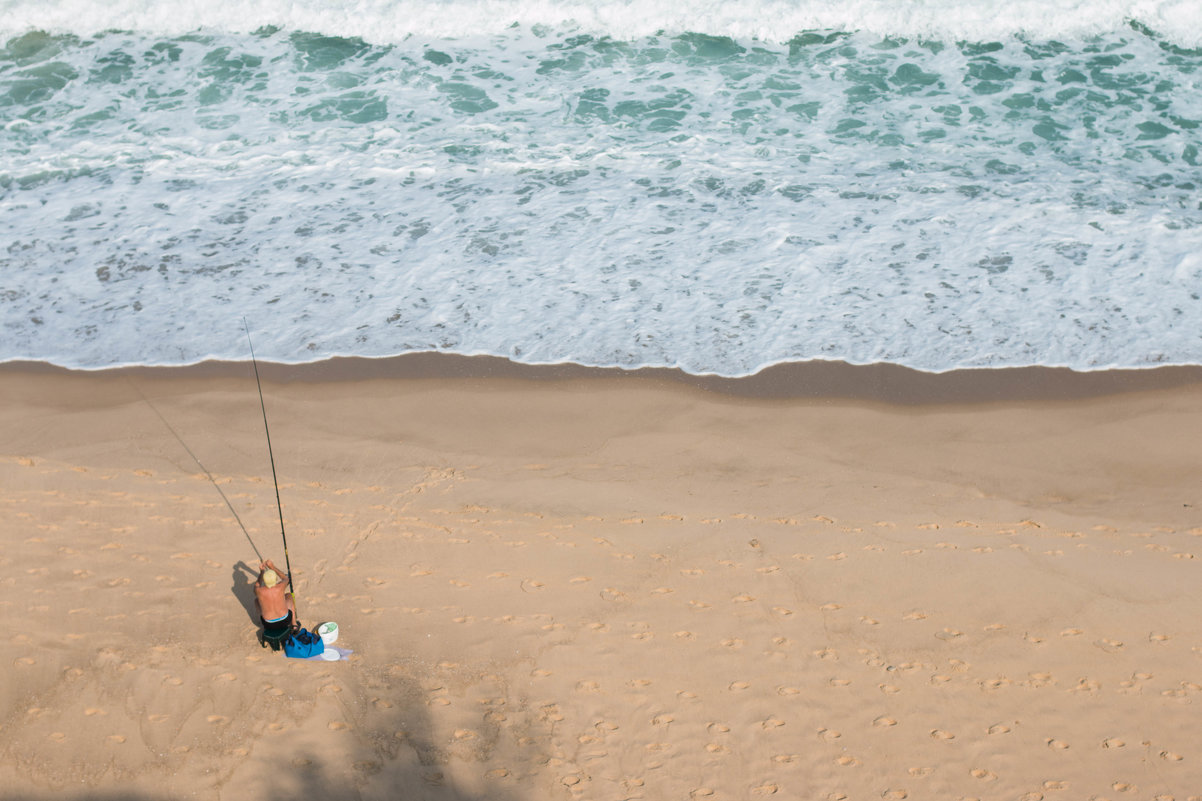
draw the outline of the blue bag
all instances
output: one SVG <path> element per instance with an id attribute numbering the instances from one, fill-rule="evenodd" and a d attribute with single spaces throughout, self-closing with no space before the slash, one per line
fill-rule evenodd
<path id="1" fill-rule="evenodd" d="M 303 628 L 297 628 L 283 643 L 284 650 L 287 657 L 303 659 L 322 654 L 324 650 L 324 644 L 321 637 Z"/>

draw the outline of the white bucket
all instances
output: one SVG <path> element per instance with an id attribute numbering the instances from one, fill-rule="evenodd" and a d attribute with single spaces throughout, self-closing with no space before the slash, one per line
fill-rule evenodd
<path id="1" fill-rule="evenodd" d="M 329 645 L 335 642 L 338 638 L 339 632 L 338 625 L 334 622 L 321 623 L 317 628 L 317 632 L 325 645 Z"/>

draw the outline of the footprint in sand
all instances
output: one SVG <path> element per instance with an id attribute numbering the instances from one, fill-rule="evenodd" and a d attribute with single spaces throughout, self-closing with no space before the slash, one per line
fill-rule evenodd
<path id="1" fill-rule="evenodd" d="M 987 734 L 991 735 L 1008 733 L 1012 730 L 1010 727 L 1004 724 L 993 724 L 987 730 Z"/>
<path id="2" fill-rule="evenodd" d="M 991 782 L 996 780 L 998 777 L 996 773 L 985 769 L 976 768 L 971 770 L 970 771 L 970 775 L 978 780 Z"/>
<path id="3" fill-rule="evenodd" d="M 761 728 L 768 730 L 776 729 L 785 725 L 784 721 L 780 719 L 772 717 L 770 717 L 761 722 Z"/>
<path id="4" fill-rule="evenodd" d="M 955 735 L 947 731 L 938 729 L 930 730 L 930 737 L 937 740 L 944 741 L 950 741 L 955 739 Z"/>
<path id="5" fill-rule="evenodd" d="M 727 746 L 716 743 L 710 743 L 705 746 L 706 751 L 712 754 L 729 754 L 730 750 Z"/>
<path id="6" fill-rule="evenodd" d="M 1069 744 L 1060 740 L 1052 738 L 1048 738 L 1044 740 L 1047 747 L 1053 750 L 1062 751 L 1070 748 Z"/>
<path id="7" fill-rule="evenodd" d="M 872 726 L 879 728 L 888 728 L 897 725 L 897 720 L 893 718 L 885 716 L 881 716 L 872 721 Z"/>

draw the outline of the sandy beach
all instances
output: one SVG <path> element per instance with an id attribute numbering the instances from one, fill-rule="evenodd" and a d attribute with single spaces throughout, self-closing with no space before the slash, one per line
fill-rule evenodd
<path id="1" fill-rule="evenodd" d="M 9 631 L 0 679 L 0 796 L 6 799 L 374 799 L 502 801 L 666 799 L 1202 799 L 1202 370 L 1183 368 L 1090 374 L 1030 369 L 924 375 L 897 368 L 794 364 L 741 380 L 510 364 L 496 359 L 420 356 L 376 362 L 341 360 L 303 367 L 260 364 L 301 622 L 338 621 L 349 662 L 294 661 L 259 646 L 251 585 L 260 557 L 284 561 L 262 417 L 249 363 L 78 373 L 25 363 L 0 366 L 0 612 Z"/>

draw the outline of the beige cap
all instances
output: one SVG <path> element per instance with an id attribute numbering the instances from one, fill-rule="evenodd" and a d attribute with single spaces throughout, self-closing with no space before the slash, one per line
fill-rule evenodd
<path id="1" fill-rule="evenodd" d="M 279 575 L 273 569 L 266 569 L 263 574 L 262 581 L 265 587 L 272 587 L 279 583 L 280 579 Z"/>

